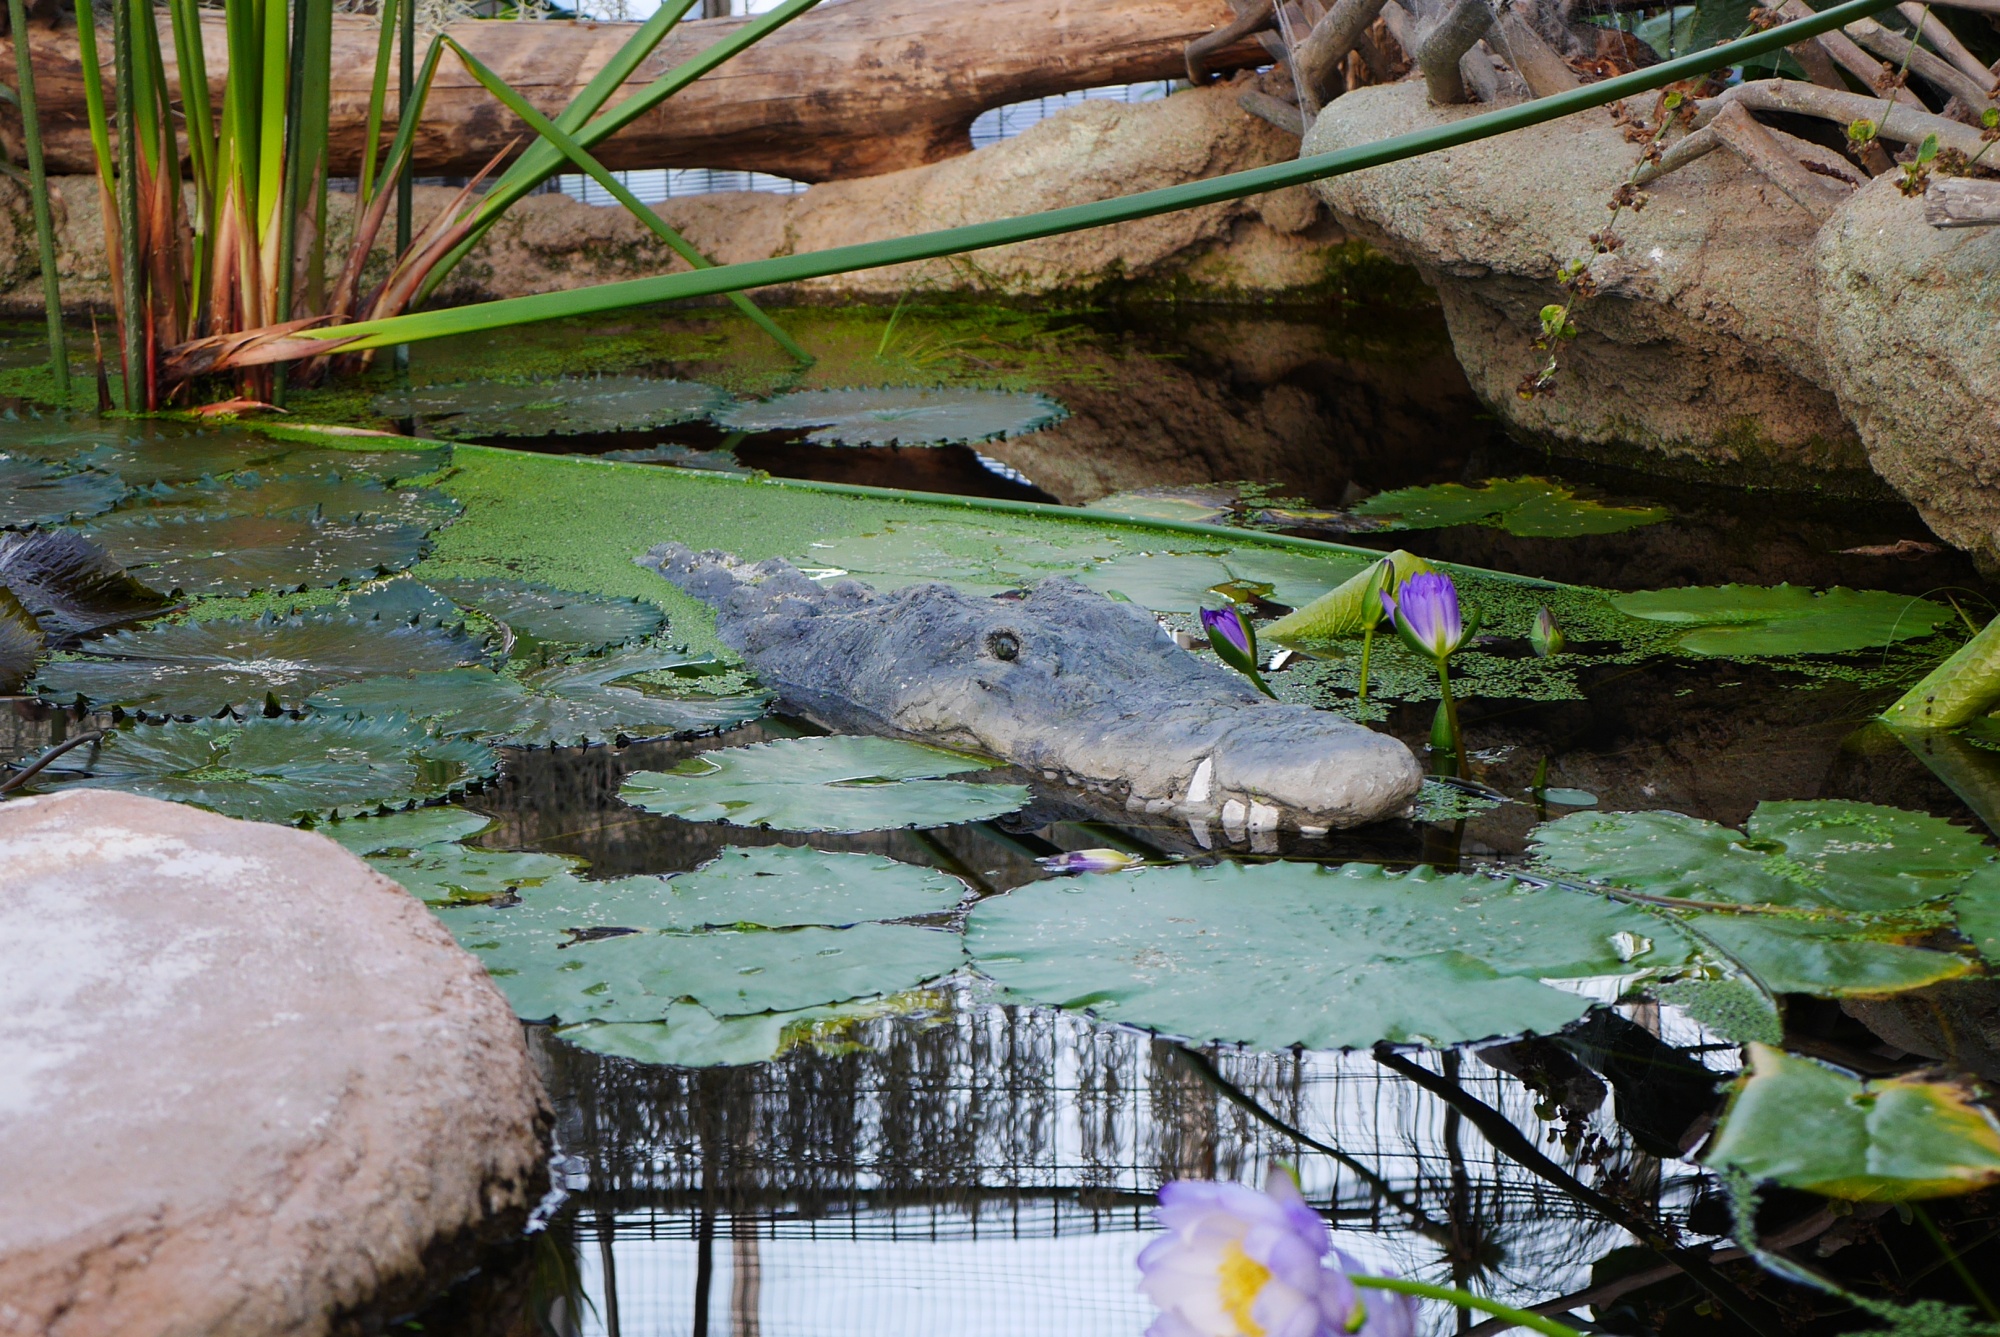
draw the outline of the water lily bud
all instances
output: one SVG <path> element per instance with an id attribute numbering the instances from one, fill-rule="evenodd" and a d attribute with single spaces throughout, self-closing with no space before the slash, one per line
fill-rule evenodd
<path id="1" fill-rule="evenodd" d="M 1462 617 L 1456 588 L 1450 577 L 1433 571 L 1410 576 L 1393 595 L 1385 592 L 1380 597 L 1385 612 L 1392 618 L 1398 634 L 1413 651 L 1440 663 L 1462 648 L 1476 631 L 1478 619 Z"/>
<path id="2" fill-rule="evenodd" d="M 1550 610 L 1544 606 L 1539 609 L 1529 635 L 1530 644 L 1538 658 L 1562 653 L 1566 645 L 1566 637 L 1557 624 Z"/>
<path id="3" fill-rule="evenodd" d="M 1085 850 L 1069 851 L 1036 859 L 1037 864 L 1046 871 L 1059 875 L 1114 872 L 1122 871 L 1145 863 L 1141 857 L 1106 848 L 1094 848 Z"/>
<path id="4" fill-rule="evenodd" d="M 1237 607 L 1219 610 L 1201 608 L 1200 620 L 1218 657 L 1226 664 L 1245 675 L 1258 690 L 1267 696 L 1276 697 L 1258 670 L 1256 636 L 1249 620 Z"/>

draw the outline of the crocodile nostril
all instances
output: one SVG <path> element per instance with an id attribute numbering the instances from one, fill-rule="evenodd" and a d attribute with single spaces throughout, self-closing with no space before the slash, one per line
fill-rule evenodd
<path id="1" fill-rule="evenodd" d="M 1014 661 L 1020 653 L 1020 641 L 1012 631 L 1001 630 L 992 632 L 987 635 L 985 642 L 986 649 L 994 658 L 1004 661 Z"/>

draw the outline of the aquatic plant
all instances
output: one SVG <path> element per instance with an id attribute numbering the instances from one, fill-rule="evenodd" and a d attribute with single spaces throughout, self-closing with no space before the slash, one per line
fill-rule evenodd
<path id="1" fill-rule="evenodd" d="M 42 657 L 45 646 L 44 633 L 29 610 L 4 586 L 0 586 L 0 693 L 12 695 L 17 692 L 29 681 Z"/>
<path id="2" fill-rule="evenodd" d="M 1035 862 L 1045 871 L 1060 877 L 1088 873 L 1120 872 L 1144 865 L 1145 861 L 1141 856 L 1106 848 L 1095 848 L 1070 851 L 1038 858 Z"/>
<path id="3" fill-rule="evenodd" d="M 99 546 L 74 530 L 31 530 L 0 533 L 0 585 L 21 603 L 50 641 L 60 644 L 163 612 L 170 599 L 133 578 Z"/>
<path id="4" fill-rule="evenodd" d="M 302 331 L 282 344 L 237 348 L 218 354 L 211 365 L 218 370 L 294 359 L 338 347 L 350 353 L 422 340 L 690 297 L 712 295 L 945 256 L 1238 199 L 1448 148 L 1543 123 L 1750 60 L 1859 19 L 1880 7 L 1879 0 L 1846 0 L 1837 6 L 1722 45 L 1601 81 L 1390 139 L 1204 180 L 1036 214 L 933 231 L 919 235 L 553 293 Z M 629 99 L 590 126 L 614 128 L 650 108 L 643 95 Z M 509 203 L 515 197 L 497 187 L 488 196 Z"/>
<path id="5" fill-rule="evenodd" d="M 714 421 L 725 430 L 751 432 L 813 428 L 805 439 L 813 444 L 859 446 L 919 446 L 982 442 L 1032 433 L 1067 417 L 1067 409 L 1044 394 L 990 390 L 887 386 L 878 388 L 797 391 L 760 402 L 736 405 L 714 412 Z"/>
<path id="6" fill-rule="evenodd" d="M 141 510 L 106 515 L 85 532 L 135 575 L 156 587 L 189 595 L 238 596 L 273 590 L 290 590 L 371 579 L 415 564 L 428 550 L 427 530 L 415 525 L 366 518 L 338 520 L 308 514 L 154 517 Z"/>
<path id="7" fill-rule="evenodd" d="M 1233 605 L 1225 609 L 1200 609 L 1199 617 L 1211 646 L 1219 658 L 1243 675 L 1264 695 L 1275 699 L 1275 694 L 1259 673 L 1255 629 L 1240 608 Z"/>
<path id="8" fill-rule="evenodd" d="M 1948 729 L 1970 724 L 2000 705 L 2000 617 L 1995 619 L 1909 689 L 1880 716 L 1888 724 L 1906 727 Z"/>
<path id="9" fill-rule="evenodd" d="M 388 419 L 422 418 L 425 432 L 458 438 L 564 435 L 649 430 L 703 418 L 732 402 L 727 393 L 706 384 L 634 375 L 615 375 L 520 382 L 479 381 L 386 392 L 373 398 L 372 409 Z"/>
<path id="10" fill-rule="evenodd" d="M 1363 643 L 1357 694 L 1358 700 L 1367 701 L 1372 655 L 1376 630 L 1386 613 L 1388 597 L 1395 593 L 1398 582 L 1398 570 L 1393 558 L 1385 557 L 1370 570 L 1370 578 L 1362 590 L 1361 615 L 1363 622 Z"/>
<path id="11" fill-rule="evenodd" d="M 1677 636 L 1677 649 L 1700 656 L 1735 657 L 1849 653 L 1928 635 L 1955 619 L 1950 607 L 1926 599 L 1874 590 L 1855 590 L 1837 586 L 1823 591 L 1787 584 L 1760 586 L 1729 584 L 1614 593 L 1607 597 L 1614 608 L 1632 617 L 1688 629 Z"/>
<path id="12" fill-rule="evenodd" d="M 1551 612 L 1545 605 L 1537 610 L 1536 618 L 1529 632 L 1530 645 L 1538 659 L 1562 653 L 1566 647 L 1567 640 Z"/>
<path id="13" fill-rule="evenodd" d="M 1566 485 L 1534 476 L 1507 480 L 1490 480 L 1473 487 L 1452 483 L 1412 487 L 1379 493 L 1352 508 L 1351 515 L 1378 519 L 1384 529 L 1425 529 L 1477 524 L 1498 528 L 1520 537 L 1560 538 L 1617 533 L 1666 520 L 1669 512 L 1657 506 L 1615 506 L 1581 497 Z"/>
<path id="14" fill-rule="evenodd" d="M 1385 590 L 1377 594 L 1381 607 L 1393 620 L 1398 636 L 1410 650 L 1431 660 L 1438 676 L 1442 710 L 1456 764 L 1462 777 L 1467 767 L 1457 706 L 1451 688 L 1448 662 L 1476 633 L 1480 619 L 1477 612 L 1462 617 L 1456 587 L 1449 576 L 1426 571 L 1410 577 L 1393 592 Z"/>
<path id="15" fill-rule="evenodd" d="M 38 101 L 26 9 L 23 0 L 8 0 L 9 35 L 15 53 L 17 81 L 12 99 L 19 111 L 32 214 L 45 307 L 46 334 L 56 394 L 65 401 L 70 391 L 69 362 L 63 322 L 55 235 L 40 130 Z"/>
<path id="16" fill-rule="evenodd" d="M 127 490 L 125 482 L 118 477 L 92 470 L 70 471 L 0 453 L 0 530 L 61 523 L 73 519 L 95 515 L 110 509 Z"/>
<path id="17" fill-rule="evenodd" d="M 1367 637 L 1385 616 L 1381 595 L 1394 592 L 1395 584 L 1434 569 L 1427 560 L 1399 548 L 1378 560 L 1390 564 L 1386 572 L 1373 563 L 1331 590 L 1269 625 L 1265 634 L 1271 639 L 1293 644 L 1310 645 L 1358 635 Z"/>

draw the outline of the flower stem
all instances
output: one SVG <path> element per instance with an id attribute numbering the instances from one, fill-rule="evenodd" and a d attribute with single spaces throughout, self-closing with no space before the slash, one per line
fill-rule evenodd
<path id="1" fill-rule="evenodd" d="M 1354 1273 L 1348 1279 L 1358 1287 L 1392 1291 L 1447 1302 L 1462 1308 L 1484 1312 L 1551 1337 L 1582 1337 L 1578 1330 L 1535 1313 L 1510 1307 L 1460 1289 L 1442 1287 L 1400 1278 Z"/>
<path id="2" fill-rule="evenodd" d="M 1372 645 L 1377 624 L 1371 622 L 1364 631 L 1364 641 L 1359 674 L 1358 701 L 1366 702 L 1368 696 L 1370 673 L 1370 661 L 1372 653 Z"/>
<path id="3" fill-rule="evenodd" d="M 1443 704 L 1448 724 L 1458 777 L 1462 779 L 1470 778 L 1463 737 L 1456 703 L 1451 690 L 1446 657 L 1437 659 L 1437 667 Z"/>

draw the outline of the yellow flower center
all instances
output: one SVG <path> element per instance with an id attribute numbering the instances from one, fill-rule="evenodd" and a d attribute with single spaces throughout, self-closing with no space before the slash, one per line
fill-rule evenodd
<path id="1" fill-rule="evenodd" d="M 1273 1275 L 1269 1269 L 1249 1257 L 1237 1242 L 1227 1246 L 1218 1271 L 1221 1304 L 1236 1322 L 1238 1332 L 1245 1337 L 1263 1337 L 1264 1331 L 1251 1317 L 1252 1306 L 1261 1290 Z"/>

